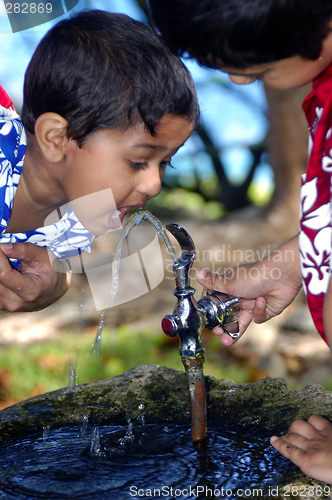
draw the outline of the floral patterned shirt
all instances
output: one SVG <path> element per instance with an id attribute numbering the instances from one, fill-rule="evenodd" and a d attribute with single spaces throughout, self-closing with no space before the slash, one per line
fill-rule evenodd
<path id="1" fill-rule="evenodd" d="M 299 240 L 302 277 L 310 311 L 316 327 L 322 337 L 326 341 L 323 324 L 323 308 L 324 296 L 328 289 L 331 265 L 331 239 L 332 235 L 331 224 L 331 185 L 332 163 L 332 64 L 313 82 L 313 91 L 304 99 L 303 108 L 309 124 L 309 160 L 306 174 L 302 177 L 301 198 L 301 214 Z"/>
<path id="2" fill-rule="evenodd" d="M 14 197 L 21 176 L 26 148 L 26 136 L 22 122 L 14 110 L 0 106 L 0 243 L 30 242 L 39 246 L 46 246 L 61 260 L 79 254 L 83 250 L 90 252 L 94 236 L 82 226 L 75 214 L 70 208 L 59 221 L 58 216 L 48 218 L 54 219 L 54 223 L 49 223 L 43 227 L 30 231 L 15 233 L 5 233 L 11 215 Z M 13 266 L 17 268 L 19 261 L 11 260 Z"/>

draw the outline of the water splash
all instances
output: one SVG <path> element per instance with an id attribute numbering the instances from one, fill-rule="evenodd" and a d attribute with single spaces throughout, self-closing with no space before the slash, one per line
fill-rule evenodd
<path id="1" fill-rule="evenodd" d="M 136 426 L 100 426 L 92 447 L 91 436 L 95 425 L 89 424 L 90 442 L 81 439 L 79 426 L 51 431 L 50 439 L 45 441 L 41 435 L 35 434 L 15 439 L 0 446 L 0 500 L 78 499 L 83 500 L 125 500 L 130 498 L 130 486 L 135 485 L 138 491 L 159 489 L 165 493 L 164 500 L 172 500 L 175 490 L 188 490 L 181 498 L 185 499 L 202 498 L 235 498 L 239 489 L 243 492 L 255 489 L 257 498 L 276 498 L 277 494 L 271 492 L 280 489 L 280 498 L 284 498 L 282 486 L 302 477 L 297 467 L 275 451 L 269 444 L 269 433 L 263 430 L 260 436 L 222 431 L 216 426 L 211 425 L 210 439 L 204 460 L 191 445 L 187 426 L 173 426 L 163 423 L 157 425 L 150 424 L 144 427 Z M 322 498 L 330 498 L 331 486 L 326 490 L 324 485 Z M 216 491 L 215 496 L 210 493 L 211 489 Z M 190 494 L 195 488 L 197 495 Z M 168 489 L 161 490 L 166 485 Z"/>
<path id="2" fill-rule="evenodd" d="M 92 440 L 91 442 L 90 453 L 95 455 L 99 455 L 100 453 L 100 437 L 99 428 L 97 427 L 96 426 L 93 430 Z"/>
<path id="3" fill-rule="evenodd" d="M 47 440 L 47 439 L 49 435 L 50 429 L 50 425 L 46 425 L 43 429 L 43 439 L 44 441 Z"/>
<path id="4" fill-rule="evenodd" d="M 102 331 L 105 323 L 106 309 L 104 309 L 101 314 L 97 328 L 97 330 L 95 340 L 93 347 L 93 355 L 96 356 L 100 356 L 101 354 L 101 349 Z"/>
<path id="5" fill-rule="evenodd" d="M 131 422 L 128 424 L 128 428 L 126 432 L 125 436 L 120 438 L 119 441 L 120 446 L 125 446 L 129 443 L 130 443 L 134 442 L 135 438 L 133 431 L 133 425 Z"/>
<path id="6" fill-rule="evenodd" d="M 88 423 L 89 419 L 88 415 L 83 415 L 82 420 L 81 432 L 81 436 L 82 438 L 86 437 L 88 427 Z"/>
<path id="7" fill-rule="evenodd" d="M 72 387 L 70 388 L 76 387 L 77 383 L 77 367 L 80 347 L 78 345 L 77 349 L 75 362 L 69 367 L 68 382 L 68 387 Z M 79 330 L 81 334 L 83 333 L 84 325 L 83 307 L 84 295 L 84 289 L 82 289 L 79 303 L 79 307 L 80 315 L 79 313 L 80 324 L 80 328 Z"/>
<path id="8" fill-rule="evenodd" d="M 83 312 L 84 308 L 84 294 L 85 292 L 83 288 L 82 287 L 81 294 L 79 304 L 79 308 L 80 314 L 79 312 L 80 324 L 80 332 L 83 333 L 84 327 L 84 316 Z"/>
<path id="9" fill-rule="evenodd" d="M 77 368 L 79 353 L 80 347 L 78 346 L 77 348 L 76 359 L 74 363 L 69 367 L 68 386 L 69 387 L 76 387 L 77 383 Z"/>
<path id="10" fill-rule="evenodd" d="M 76 370 L 76 364 L 74 364 L 70 366 L 69 371 L 68 387 L 72 387 L 76 386 L 76 377 L 77 379 Z"/>

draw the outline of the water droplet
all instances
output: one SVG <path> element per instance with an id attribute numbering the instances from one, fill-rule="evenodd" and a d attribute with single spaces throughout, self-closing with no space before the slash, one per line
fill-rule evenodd
<path id="1" fill-rule="evenodd" d="M 94 345 L 93 346 L 93 355 L 96 356 L 101 356 L 101 349 L 102 331 L 104 326 L 106 313 L 106 309 L 104 309 L 101 314 L 97 328 L 96 336 Z"/>
<path id="2" fill-rule="evenodd" d="M 91 444 L 90 452 L 94 454 L 99 454 L 100 452 L 100 438 L 99 431 L 98 427 L 95 427 L 93 431 L 92 439 Z"/>
<path id="3" fill-rule="evenodd" d="M 84 295 L 84 289 L 82 289 L 81 292 L 79 307 L 80 311 L 80 331 L 83 332 L 84 328 L 84 318 L 83 313 Z"/>
<path id="4" fill-rule="evenodd" d="M 133 433 L 133 424 L 130 422 L 126 433 L 124 437 L 119 439 L 119 441 L 120 445 L 124 446 L 125 444 L 129 442 L 133 442 L 135 439 L 135 437 Z"/>
<path id="5" fill-rule="evenodd" d="M 44 441 L 48 438 L 50 429 L 50 425 L 46 425 L 43 429 L 43 439 Z"/>
<path id="6" fill-rule="evenodd" d="M 74 387 L 76 384 L 76 364 L 73 364 L 69 369 L 69 374 L 68 387 Z"/>
<path id="7" fill-rule="evenodd" d="M 88 415 L 83 415 L 82 419 L 81 436 L 84 437 L 85 437 L 87 432 L 88 422 L 89 419 Z"/>

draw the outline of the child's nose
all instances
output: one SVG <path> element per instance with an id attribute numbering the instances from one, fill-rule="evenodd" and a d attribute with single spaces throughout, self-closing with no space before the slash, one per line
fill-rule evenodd
<path id="1" fill-rule="evenodd" d="M 228 74 L 229 78 L 233 83 L 241 85 L 253 83 L 257 78 L 252 76 L 242 75 L 234 75 Z"/>
<path id="2" fill-rule="evenodd" d="M 137 189 L 142 193 L 146 195 L 150 198 L 156 196 L 160 193 L 161 189 L 162 179 L 159 168 L 157 169 L 148 169 L 142 172 L 142 176 L 141 181 Z"/>

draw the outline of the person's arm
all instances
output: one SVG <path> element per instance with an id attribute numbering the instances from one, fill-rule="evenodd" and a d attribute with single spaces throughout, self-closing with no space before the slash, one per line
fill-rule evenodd
<path id="1" fill-rule="evenodd" d="M 37 311 L 45 308 L 60 298 L 68 290 L 70 283 L 70 271 L 65 261 L 59 264 L 62 268 L 63 272 L 58 272 L 53 269 L 50 262 L 47 249 L 28 243 L 18 243 L 14 244 L 0 244 L 0 310 L 6 310 L 10 312 Z M 13 269 L 9 262 L 9 258 L 21 259 L 20 270 Z"/>
<path id="2" fill-rule="evenodd" d="M 206 288 L 244 298 L 242 310 L 239 317 L 239 328 L 241 336 L 252 320 L 257 323 L 261 323 L 281 313 L 293 300 L 302 286 L 298 240 L 298 235 L 277 249 L 264 259 L 255 263 L 236 267 L 221 276 L 200 270 L 196 272 L 196 279 Z M 235 342 L 231 337 L 223 332 L 219 327 L 213 331 L 221 336 L 221 340 L 224 345 L 231 345 Z"/>

